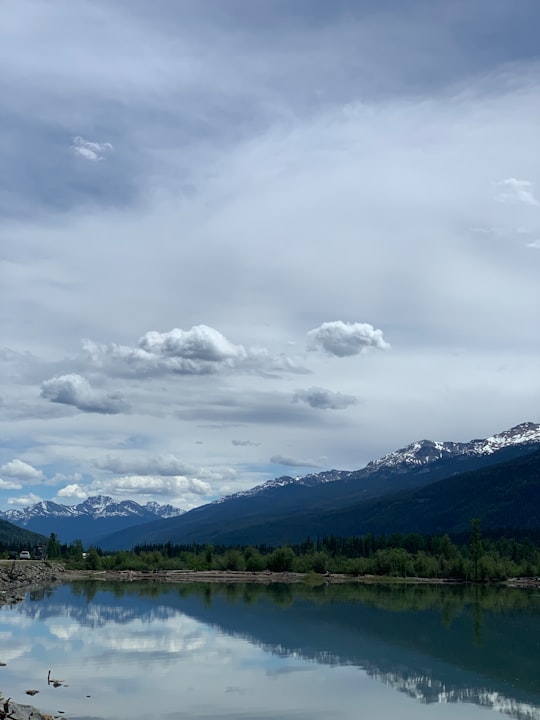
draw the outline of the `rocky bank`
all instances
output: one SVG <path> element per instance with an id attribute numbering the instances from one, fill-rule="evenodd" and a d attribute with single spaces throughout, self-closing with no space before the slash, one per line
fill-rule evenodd
<path id="1" fill-rule="evenodd" d="M 10 698 L 3 697 L 0 691 L 0 720 L 54 720 L 57 716 L 40 712 L 39 710 L 32 706 L 13 702 Z M 65 717 L 63 714 L 61 717 Z"/>
<path id="2" fill-rule="evenodd" d="M 45 561 L 19 560 L 0 560 L 0 605 L 17 603 L 22 600 L 26 592 L 32 590 L 61 582 L 64 569 L 61 565 Z"/>

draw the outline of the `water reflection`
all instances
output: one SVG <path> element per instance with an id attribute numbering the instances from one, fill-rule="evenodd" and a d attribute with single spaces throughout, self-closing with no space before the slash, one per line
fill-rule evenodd
<path id="1" fill-rule="evenodd" d="M 481 706 L 523 720 L 540 720 L 540 594 L 502 589 L 403 585 L 327 586 L 186 584 L 179 586 L 137 583 L 101 585 L 89 582 L 32 593 L 23 605 L 0 611 L 0 660 L 9 660 L 6 677 L 24 693 L 21 667 L 29 680 L 53 664 L 70 677 L 70 688 L 61 688 L 66 713 L 83 720 L 82 690 L 93 697 L 97 681 L 110 696 L 91 703 L 93 717 L 162 717 L 295 718 L 310 717 L 357 718 L 360 686 L 363 715 L 414 717 L 444 717 L 450 703 L 462 703 L 459 717 L 475 717 Z M 416 701 L 404 706 L 395 689 Z"/>

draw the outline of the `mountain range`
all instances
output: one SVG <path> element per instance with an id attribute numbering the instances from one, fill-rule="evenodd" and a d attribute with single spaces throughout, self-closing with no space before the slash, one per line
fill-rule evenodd
<path id="1" fill-rule="evenodd" d="M 130 548 L 135 544 L 192 543 L 278 545 L 326 535 L 356 535 L 375 532 L 420 532 L 466 530 L 472 517 L 484 518 L 489 508 L 488 524 L 505 520 L 494 509 L 490 493 L 490 472 L 494 473 L 501 493 L 513 499 L 512 520 L 518 527 L 540 525 L 531 509 L 540 505 L 525 506 L 520 501 L 519 477 L 521 472 L 528 473 L 531 497 L 540 486 L 539 467 L 540 425 L 528 422 L 514 427 L 491 437 L 466 443 L 417 441 L 355 471 L 332 470 L 300 477 L 280 477 L 256 487 L 196 508 L 180 516 L 116 533 L 101 540 L 103 549 Z M 433 510 L 428 513 L 425 499 L 414 494 L 424 488 L 432 493 Z M 481 492 L 472 493 L 476 483 L 475 472 L 481 473 Z M 438 524 L 434 520 L 443 510 L 446 514 Z M 524 459 L 525 467 L 518 465 Z"/>
<path id="2" fill-rule="evenodd" d="M 155 502 L 148 502 L 143 506 L 131 500 L 118 501 L 108 496 L 96 495 L 75 506 L 68 506 L 50 501 L 42 501 L 26 508 L 9 510 L 0 514 L 0 519 L 31 531 L 47 536 L 54 532 L 61 542 L 68 543 L 80 538 L 84 545 L 95 544 L 100 537 L 127 528 L 159 519 L 172 518 L 185 512 L 171 505 L 161 505 Z"/>
<path id="3" fill-rule="evenodd" d="M 0 518 L 45 535 L 55 532 L 63 543 L 78 538 L 86 545 L 95 544 L 106 550 L 128 549 L 137 544 L 194 543 L 279 545 L 327 535 L 359 535 L 368 533 L 413 532 L 459 532 L 468 529 L 471 517 L 481 518 L 483 527 L 540 528 L 540 425 L 526 422 L 487 438 L 461 442 L 421 440 L 410 444 L 354 471 L 329 470 L 300 477 L 282 476 L 248 490 L 233 494 L 187 512 L 151 503 L 142 506 L 132 501 L 118 501 L 102 496 L 93 497 L 74 507 L 44 501 L 28 508 L 0 513 Z"/>

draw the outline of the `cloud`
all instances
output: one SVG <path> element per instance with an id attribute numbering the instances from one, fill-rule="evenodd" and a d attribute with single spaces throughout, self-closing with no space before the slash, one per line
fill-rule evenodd
<path id="1" fill-rule="evenodd" d="M 0 370 L 4 436 L 14 447 L 0 463 L 19 455 L 51 473 L 81 473 L 85 480 L 66 479 L 38 490 L 41 495 L 109 473 L 94 471 L 93 459 L 112 453 L 124 459 L 173 453 L 183 460 L 175 475 L 195 478 L 181 468 L 238 466 L 237 491 L 268 478 L 267 454 L 233 445 L 230 438 L 261 440 L 264 447 L 305 458 L 328 456 L 328 467 L 354 468 L 419 436 L 467 440 L 538 414 L 540 336 L 536 332 L 539 298 L 537 249 L 523 247 L 540 236 L 540 178 L 532 150 L 538 141 L 540 59 L 531 32 L 540 13 L 540 3 L 497 4 L 507 9 L 489 13 L 493 0 L 454 3 L 450 13 L 439 3 L 382 3 L 365 13 L 366 3 L 311 3 L 325 13 L 292 11 L 292 3 L 258 3 L 266 9 L 246 14 L 235 1 L 222 12 L 206 12 L 197 0 L 175 3 L 81 3 L 10 0 L 9 23 L 0 23 L 4 136 L 0 196 L 3 232 L 2 253 L 2 342 L 19 352 Z M 137 412 L 112 415 L 84 412 L 38 398 L 41 381 L 72 373 L 87 378 L 95 392 L 120 392 Z M 372 352 L 375 345 L 306 337 L 306 331 L 332 319 L 371 321 L 396 348 L 392 353 Z M 362 401 L 344 411 L 314 409 L 305 395 L 292 402 L 296 389 L 310 386 L 352 394 Z M 229 344 L 220 343 L 192 332 L 203 322 Z M 157 475 L 147 463 L 118 475 Z M 76 355 L 81 336 L 100 341 L 86 346 L 87 355 Z M 509 42 L 482 43 L 488 22 L 489 36 L 510 38 Z M 473 228 L 500 227 L 498 236 L 469 232 Z M 309 361 L 311 378 L 297 377 L 301 364 Z M 532 234 L 517 237 L 514 228 L 525 223 Z M 307 338 L 318 352 L 304 353 Z M 510 21 L 515 32 L 500 34 Z M 259 458 L 246 468 L 246 455 Z"/>
<path id="2" fill-rule="evenodd" d="M 114 361 L 120 361 L 129 367 L 134 374 L 150 375 L 162 372 L 199 375 L 212 374 L 224 369 L 233 367 L 247 358 L 247 352 L 243 346 L 233 344 L 218 331 L 205 325 L 198 325 L 186 331 L 176 328 L 168 332 L 162 333 L 155 331 L 148 332 L 140 338 L 136 348 L 114 344 L 110 346 L 94 346 L 93 351 L 99 348 L 102 354 L 109 357 Z"/>
<path id="3" fill-rule="evenodd" d="M 112 473 L 121 474 L 152 475 L 173 476 L 181 475 L 184 476 L 192 476 L 197 474 L 197 470 L 193 467 L 188 466 L 172 454 L 167 454 L 154 457 L 140 459 L 136 458 L 131 458 L 127 460 L 109 455 L 95 463 L 96 467 Z"/>
<path id="4" fill-rule="evenodd" d="M 55 495 L 59 498 L 72 498 L 80 500 L 85 500 L 88 496 L 87 492 L 77 483 L 72 483 L 60 489 Z"/>
<path id="5" fill-rule="evenodd" d="M 168 332 L 162 333 L 155 331 L 148 332 L 139 340 L 139 346 L 144 350 L 150 353 L 171 357 L 178 357 L 209 362 L 220 362 L 231 359 L 245 358 L 246 352 L 242 346 L 233 344 L 218 331 L 206 325 L 193 326 L 188 332 L 177 328 Z"/>
<path id="6" fill-rule="evenodd" d="M 200 479 L 181 476 L 131 475 L 127 476 L 103 480 L 104 479 L 95 480 L 91 485 L 92 492 L 106 493 L 129 496 L 136 495 L 164 495 L 169 496 L 191 494 L 203 496 L 211 493 L 211 487 L 209 483 Z"/>
<path id="7" fill-rule="evenodd" d="M 529 248 L 536 249 L 540 249 L 540 239 L 527 243 L 526 247 L 527 246 Z"/>
<path id="8" fill-rule="evenodd" d="M 495 198 L 500 202 L 513 203 L 520 203 L 532 206 L 540 207 L 540 203 L 533 194 L 533 183 L 527 180 L 522 180 L 511 177 L 495 183 L 499 190 Z"/>
<path id="9" fill-rule="evenodd" d="M 11 481 L 7 481 L 3 479 L 0 478 L 0 490 L 17 490 L 22 488 L 22 485 L 19 483 Z"/>
<path id="10" fill-rule="evenodd" d="M 214 328 L 201 324 L 186 330 L 175 328 L 167 332 L 149 331 L 142 336 L 135 347 L 116 344 L 103 345 L 88 339 L 83 341 L 83 350 L 96 368 L 111 362 L 115 365 L 121 363 L 134 375 L 154 375 L 168 373 L 191 375 L 206 375 L 234 369 L 265 374 L 288 372 L 295 373 L 303 373 L 307 372 L 297 361 L 283 354 L 272 354 L 265 348 L 255 347 L 247 349 L 242 345 L 236 345 Z"/>
<path id="11" fill-rule="evenodd" d="M 108 142 L 94 142 L 86 140 L 80 136 L 76 136 L 72 138 L 71 150 L 77 155 L 92 162 L 101 161 L 107 153 L 113 150 L 112 144 Z"/>
<path id="12" fill-rule="evenodd" d="M 308 350 L 324 350 L 327 354 L 341 357 L 354 356 L 373 348 L 384 350 L 389 349 L 390 345 L 384 340 L 382 331 L 374 328 L 370 323 L 347 323 L 342 321 L 324 322 L 324 323 L 308 332 Z"/>
<path id="13" fill-rule="evenodd" d="M 35 468 L 31 465 L 19 459 L 13 459 L 0 467 L 0 474 L 23 481 L 37 481 L 42 480 L 44 476 L 42 471 Z"/>
<path id="14" fill-rule="evenodd" d="M 29 493 L 29 494 L 15 498 L 8 498 L 8 505 L 13 505 L 21 507 L 26 507 L 34 505 L 39 502 L 43 499 L 33 493 Z"/>
<path id="15" fill-rule="evenodd" d="M 41 397 L 56 403 L 64 404 L 73 406 L 84 412 L 91 412 L 105 414 L 114 414 L 121 413 L 129 408 L 119 394 L 107 394 L 93 389 L 88 380 L 79 374 L 73 373 L 52 378 L 42 383 L 41 388 Z"/>
<path id="16" fill-rule="evenodd" d="M 303 459 L 289 456 L 277 455 L 273 455 L 270 459 L 270 463 L 293 467 L 312 467 L 316 468 L 321 467 L 320 463 L 313 459 Z"/>
<path id="17" fill-rule="evenodd" d="M 234 439 L 231 441 L 234 446 L 241 447 L 245 447 L 250 446 L 255 447 L 260 446 L 260 443 L 253 442 L 249 440 L 240 440 Z"/>
<path id="18" fill-rule="evenodd" d="M 346 408 L 357 403 L 357 398 L 351 395 L 348 395 L 318 387 L 309 387 L 311 388 L 297 390 L 294 394 L 293 398 L 295 402 L 304 402 L 315 408 L 324 410 L 329 409 L 337 410 Z"/>

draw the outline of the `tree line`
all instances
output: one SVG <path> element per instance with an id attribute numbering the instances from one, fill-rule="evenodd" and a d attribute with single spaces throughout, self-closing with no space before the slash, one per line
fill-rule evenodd
<path id="1" fill-rule="evenodd" d="M 301 543 L 276 547 L 264 545 L 250 546 L 229 546 L 205 544 L 176 545 L 172 543 L 135 546 L 131 551 L 105 552 L 94 546 L 85 553 L 81 540 L 76 540 L 70 544 L 62 544 L 53 532 L 47 544 L 48 559 L 60 560 L 76 567 L 98 570 L 219 570 L 257 572 L 341 573 L 353 576 L 368 575 L 396 577 L 448 578 L 463 581 L 492 581 L 515 577 L 540 576 L 540 533 L 481 533 L 479 520 L 472 520 L 470 532 L 458 536 L 410 534 L 368 535 L 353 537 L 331 535 L 315 539 L 308 538 Z"/>

